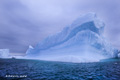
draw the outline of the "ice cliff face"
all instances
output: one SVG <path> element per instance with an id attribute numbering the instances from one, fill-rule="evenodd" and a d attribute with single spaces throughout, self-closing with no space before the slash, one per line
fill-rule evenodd
<path id="1" fill-rule="evenodd" d="M 54 35 L 49 36 L 41 42 L 37 44 L 35 48 L 31 48 L 31 46 L 27 51 L 28 57 L 41 59 L 44 60 L 62 61 L 73 62 L 82 62 L 99 61 L 100 59 L 109 58 L 111 58 L 117 56 L 113 54 L 115 54 L 114 52 L 118 49 L 115 49 L 107 42 L 103 36 L 104 28 L 104 23 L 97 18 L 96 14 L 92 13 L 88 13 L 88 14 L 82 16 L 74 21 L 69 27 L 65 27 L 62 31 Z"/>

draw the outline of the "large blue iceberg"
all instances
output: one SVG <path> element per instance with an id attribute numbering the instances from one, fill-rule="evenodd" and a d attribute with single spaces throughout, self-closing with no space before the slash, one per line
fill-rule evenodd
<path id="1" fill-rule="evenodd" d="M 98 61 L 102 59 L 110 58 L 114 58 L 117 57 L 118 53 L 118 50 L 111 46 L 110 43 L 107 42 L 103 35 L 105 25 L 104 24 L 101 20 L 98 19 L 95 13 L 89 13 L 82 16 L 81 16 L 73 22 L 70 26 L 66 27 L 60 32 L 49 36 L 39 43 L 33 48 L 34 47 L 30 46 L 26 53 L 27 53 L 27 58 L 30 58 L 44 60 L 56 61 L 73 62 L 91 62 Z"/>

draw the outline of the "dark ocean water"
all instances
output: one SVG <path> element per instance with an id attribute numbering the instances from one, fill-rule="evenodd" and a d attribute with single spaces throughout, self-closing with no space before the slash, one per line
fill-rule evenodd
<path id="1" fill-rule="evenodd" d="M 88 63 L 73 63 L 57 62 L 47 61 L 33 60 L 15 59 L 0 59 L 0 80 L 120 80 L 120 60 L 118 59 L 114 59 L 104 60 L 100 62 Z"/>

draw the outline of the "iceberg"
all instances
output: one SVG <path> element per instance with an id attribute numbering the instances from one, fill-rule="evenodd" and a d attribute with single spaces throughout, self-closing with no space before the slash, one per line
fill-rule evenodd
<path id="1" fill-rule="evenodd" d="M 8 58 L 9 56 L 9 49 L 0 49 L 0 58 Z"/>
<path id="2" fill-rule="evenodd" d="M 73 22 L 70 26 L 66 27 L 60 32 L 53 35 L 51 35 L 46 38 L 42 41 L 37 44 L 34 48 L 31 46 L 29 46 L 29 48 L 26 53 L 27 54 L 27 58 L 37 59 L 44 60 L 56 61 L 71 62 L 93 62 L 98 61 L 102 59 L 111 58 L 117 57 L 118 55 L 117 49 L 113 47 L 110 43 L 107 42 L 103 34 L 104 33 L 104 29 L 105 25 L 100 19 L 98 19 L 95 13 L 89 13 L 81 16 Z"/>

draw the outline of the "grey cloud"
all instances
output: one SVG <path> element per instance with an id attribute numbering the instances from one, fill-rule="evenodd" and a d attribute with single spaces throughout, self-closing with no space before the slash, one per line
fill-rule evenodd
<path id="1" fill-rule="evenodd" d="M 105 36 L 106 36 L 108 40 L 110 40 L 113 45 L 118 47 L 119 48 L 120 48 L 120 44 L 118 44 L 119 40 L 120 30 L 119 26 L 120 26 L 119 20 L 120 22 L 120 1 L 118 0 L 74 0 L 0 0 L 0 48 L 8 48 L 12 51 L 10 52 L 25 52 L 29 44 L 33 45 L 34 46 L 40 41 L 48 35 L 51 34 L 53 34 L 61 30 L 62 30 L 62 28 L 72 23 L 72 21 L 73 21 L 82 14 L 84 14 L 88 12 L 96 12 L 100 18 L 104 21 L 106 25 L 105 32 Z M 117 42 L 116 43 L 114 42 L 115 38 Z"/>

